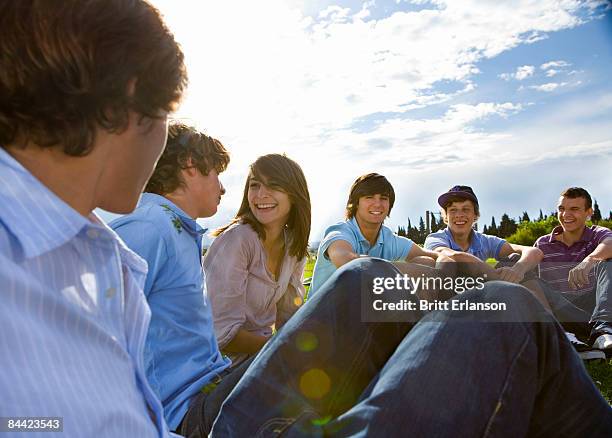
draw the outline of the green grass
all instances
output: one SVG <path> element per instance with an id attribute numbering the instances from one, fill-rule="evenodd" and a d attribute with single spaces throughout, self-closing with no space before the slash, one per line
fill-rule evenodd
<path id="1" fill-rule="evenodd" d="M 584 364 L 591 377 L 602 394 L 608 403 L 612 405 L 612 359 L 608 359 L 607 361 L 592 361 Z"/>
<path id="2" fill-rule="evenodd" d="M 304 270 L 303 278 L 308 278 L 312 277 L 314 266 L 316 259 L 317 258 L 313 256 L 309 256 L 306 264 Z"/>
<path id="3" fill-rule="evenodd" d="M 612 359 L 608 359 L 607 361 L 593 361 L 585 363 L 585 367 L 598 388 L 608 403 L 612 405 Z M 316 257 L 309 257 L 304 270 L 304 278 L 308 278 L 312 276 L 312 273 L 316 259 Z M 493 264 L 495 263 L 495 259 L 491 259 L 486 262 Z M 308 292 L 310 286 L 306 286 L 306 292 Z"/>

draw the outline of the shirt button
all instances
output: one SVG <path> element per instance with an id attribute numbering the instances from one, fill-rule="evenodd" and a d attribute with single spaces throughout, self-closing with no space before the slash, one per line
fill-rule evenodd
<path id="1" fill-rule="evenodd" d="M 114 287 L 110 287 L 106 290 L 105 295 L 107 298 L 111 298 L 115 295 L 116 291 L 116 289 Z"/>
<path id="2" fill-rule="evenodd" d="M 86 233 L 88 237 L 92 239 L 97 239 L 95 238 L 99 237 L 99 232 L 96 230 L 92 228 L 89 228 Z"/>

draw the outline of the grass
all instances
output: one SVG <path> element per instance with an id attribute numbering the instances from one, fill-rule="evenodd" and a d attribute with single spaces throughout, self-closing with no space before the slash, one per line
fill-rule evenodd
<path id="1" fill-rule="evenodd" d="M 586 362 L 585 366 L 595 384 L 609 404 L 612 404 L 612 358 L 605 361 L 594 361 Z M 308 278 L 312 277 L 312 273 L 315 263 L 316 257 L 309 257 L 304 270 L 304 278 Z M 487 261 L 488 263 L 495 262 L 494 258 Z M 306 291 L 308 292 L 310 286 L 306 286 Z"/>
<path id="2" fill-rule="evenodd" d="M 309 256 L 306 264 L 304 269 L 303 278 L 307 279 L 308 278 L 312 277 L 314 266 L 316 260 L 316 256 Z"/>
<path id="3" fill-rule="evenodd" d="M 605 361 L 592 361 L 584 364 L 587 370 L 596 385 L 608 403 L 612 405 L 612 359 L 608 359 Z"/>

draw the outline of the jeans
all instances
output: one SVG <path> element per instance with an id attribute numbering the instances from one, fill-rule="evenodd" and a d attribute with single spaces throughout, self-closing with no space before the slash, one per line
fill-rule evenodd
<path id="1" fill-rule="evenodd" d="M 549 302 L 555 316 L 567 330 L 573 332 L 578 337 L 592 344 L 597 337 L 602 334 L 612 334 L 612 301 L 610 297 L 612 292 L 612 261 L 600 261 L 594 267 L 595 284 L 591 291 L 586 294 L 577 296 L 552 290 L 546 283 L 540 280 L 540 286 L 544 292 Z"/>
<path id="2" fill-rule="evenodd" d="M 375 277 L 393 277 L 397 272 L 389 263 L 376 259 L 358 259 L 339 269 L 326 283 L 265 346 L 222 406 L 212 430 L 212 437 L 251 437 L 372 436 L 376 437 L 433 436 L 471 437 L 478 436 L 612 436 L 612 410 L 599 393 L 557 322 L 523 287 L 504 282 L 490 282 L 480 291 L 468 291 L 455 299 L 459 302 L 490 303 L 507 303 L 508 312 L 436 311 L 426 314 L 414 309 L 414 321 L 422 317 L 418 323 L 405 322 L 361 323 L 360 289 Z"/>
<path id="3" fill-rule="evenodd" d="M 252 361 L 253 356 L 242 363 L 233 368 L 226 369 L 219 377 L 218 381 L 196 395 L 191 401 L 187 412 L 178 428 L 177 433 L 187 438 L 203 438 L 207 437 L 223 402 L 234 388 Z"/>

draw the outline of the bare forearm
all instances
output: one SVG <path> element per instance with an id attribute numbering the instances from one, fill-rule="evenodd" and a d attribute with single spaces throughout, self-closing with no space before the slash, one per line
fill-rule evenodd
<path id="1" fill-rule="evenodd" d="M 598 261 L 599 261 L 612 259 L 612 241 L 606 241 L 598 245 L 592 253 L 586 257 Z"/>
<path id="2" fill-rule="evenodd" d="M 362 256 L 352 252 L 345 252 L 347 253 L 338 254 L 331 258 L 332 263 L 337 267 L 335 268 L 339 268 L 345 264 L 353 260 L 365 256 Z"/>
<path id="3" fill-rule="evenodd" d="M 246 353 L 250 354 L 257 353 L 263 346 L 267 342 L 268 338 L 264 336 L 249 332 L 243 329 L 239 329 L 233 339 L 225 346 L 224 350 L 233 353 Z"/>
<path id="4" fill-rule="evenodd" d="M 541 250 L 537 248 L 527 248 L 522 250 L 521 256 L 515 265 L 515 269 L 520 269 L 523 274 L 527 273 L 529 271 L 537 266 L 541 262 L 543 258 L 543 254 Z"/>

